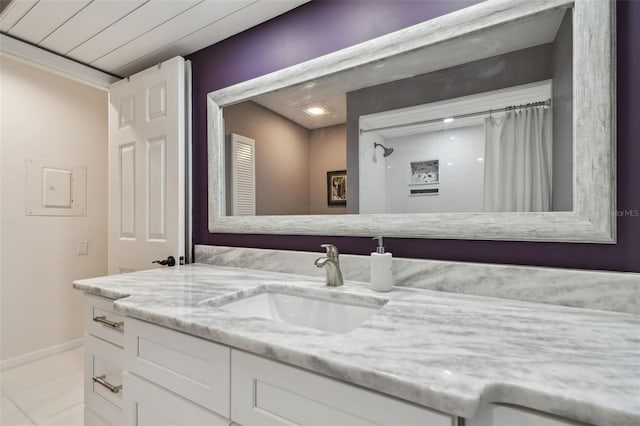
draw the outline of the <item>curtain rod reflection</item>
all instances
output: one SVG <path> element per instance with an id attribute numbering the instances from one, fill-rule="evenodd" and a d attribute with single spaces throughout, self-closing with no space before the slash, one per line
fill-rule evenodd
<path id="1" fill-rule="evenodd" d="M 493 109 L 454 116 L 445 118 L 433 119 L 409 123 L 366 129 L 360 129 L 360 135 L 371 132 L 382 130 L 386 130 L 406 127 L 429 124 L 440 122 L 449 122 L 458 119 L 467 118 L 475 116 L 502 112 L 506 112 L 518 109 L 537 107 L 542 106 L 547 107 L 551 107 L 551 99 L 546 99 L 548 100 L 517 105 L 513 105 L 498 109 Z"/>

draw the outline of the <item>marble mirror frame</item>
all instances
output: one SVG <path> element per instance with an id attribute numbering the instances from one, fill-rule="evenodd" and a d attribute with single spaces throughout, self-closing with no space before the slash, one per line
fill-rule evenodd
<path id="1" fill-rule="evenodd" d="M 209 93 L 208 98 L 208 228 L 211 233 L 228 233 L 375 236 L 426 238 L 611 243 L 616 242 L 615 125 L 615 1 L 563 0 L 490 0 L 324 56 L 260 77 Z M 226 216 L 225 193 L 224 134 L 222 108 L 271 91 L 298 84 L 415 49 L 424 47 L 551 10 L 572 6 L 573 10 L 574 115 L 573 126 L 574 171 L 573 211 L 559 212 L 489 213 L 361 214 L 329 215 L 235 216 Z"/>

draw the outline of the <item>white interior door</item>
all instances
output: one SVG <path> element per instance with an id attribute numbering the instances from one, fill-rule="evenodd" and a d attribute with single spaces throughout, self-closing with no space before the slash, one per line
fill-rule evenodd
<path id="1" fill-rule="evenodd" d="M 184 58 L 177 57 L 118 82 L 110 86 L 109 133 L 109 224 L 108 269 L 110 274 L 147 269 L 157 266 L 153 261 L 166 259 L 171 255 L 178 264 L 185 254 L 185 65 Z"/>

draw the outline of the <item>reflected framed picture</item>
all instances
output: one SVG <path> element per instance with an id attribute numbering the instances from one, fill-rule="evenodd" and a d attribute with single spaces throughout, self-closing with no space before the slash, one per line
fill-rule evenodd
<path id="1" fill-rule="evenodd" d="M 338 171 L 327 171 L 327 198 L 329 206 L 346 206 L 347 198 L 347 177 L 346 170 L 342 170 Z"/>
<path id="2" fill-rule="evenodd" d="M 411 177 L 410 184 L 435 184 L 439 183 L 439 160 L 436 159 L 432 160 L 410 162 Z"/>

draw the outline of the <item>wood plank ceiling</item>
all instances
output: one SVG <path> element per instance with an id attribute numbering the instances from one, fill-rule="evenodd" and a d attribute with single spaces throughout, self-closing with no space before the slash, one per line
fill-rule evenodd
<path id="1" fill-rule="evenodd" d="M 270 19 L 310 0 L 14 0 L 0 5 L 4 6 L 0 15 L 0 33 L 25 41 L 79 62 L 120 77 L 128 76 L 177 55 L 185 56 Z"/>

